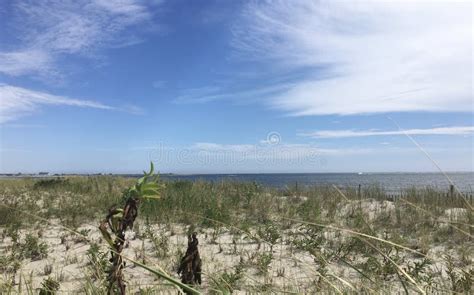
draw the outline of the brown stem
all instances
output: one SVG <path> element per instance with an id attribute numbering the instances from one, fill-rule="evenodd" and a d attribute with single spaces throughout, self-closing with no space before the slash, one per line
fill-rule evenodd
<path id="1" fill-rule="evenodd" d="M 108 294 L 115 294 L 114 286 L 117 287 L 119 294 L 124 295 L 125 293 L 126 285 L 123 278 L 123 269 L 125 265 L 121 255 L 125 242 L 125 232 L 128 228 L 132 228 L 138 213 L 138 207 L 139 203 L 137 199 L 133 198 L 128 198 L 123 209 L 123 214 L 117 228 L 114 229 L 112 217 L 118 212 L 113 206 L 109 211 L 105 221 L 102 224 L 103 227 L 107 222 L 109 228 L 115 236 L 110 262 L 112 263 L 112 266 L 108 272 L 108 280 L 109 284 L 108 289 Z"/>

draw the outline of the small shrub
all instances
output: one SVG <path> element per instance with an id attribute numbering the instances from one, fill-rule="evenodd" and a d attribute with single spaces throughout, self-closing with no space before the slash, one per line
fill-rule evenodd
<path id="1" fill-rule="evenodd" d="M 20 245 L 21 252 L 23 257 L 28 258 L 32 260 L 39 260 L 44 258 L 47 257 L 47 252 L 48 248 L 46 243 L 42 242 L 39 241 L 39 239 L 31 234 L 27 234 L 24 243 Z"/>
<path id="2" fill-rule="evenodd" d="M 226 271 L 220 275 L 217 279 L 212 278 L 211 288 L 215 291 L 217 291 L 221 294 L 226 294 L 233 293 L 238 287 L 239 281 L 243 278 L 244 272 L 244 268 L 243 263 L 239 262 L 239 263 L 235 268 L 233 272 L 228 272 Z"/>
<path id="3" fill-rule="evenodd" d="M 280 231 L 277 226 L 270 222 L 261 227 L 259 227 L 257 233 L 260 238 L 265 241 L 271 244 L 272 249 L 273 247 L 281 237 Z"/>
<path id="4" fill-rule="evenodd" d="M 108 265 L 107 256 L 107 252 L 102 252 L 97 244 L 93 243 L 87 251 L 86 255 L 87 255 L 90 274 L 93 280 L 102 280 L 105 278 L 105 274 L 107 270 Z"/>
<path id="5" fill-rule="evenodd" d="M 33 188 L 37 190 L 38 189 L 53 189 L 57 188 L 62 187 L 67 184 L 69 184 L 69 182 L 67 179 L 57 178 L 52 178 L 50 179 L 43 179 L 39 180 L 34 184 Z"/>
<path id="6" fill-rule="evenodd" d="M 149 220 L 147 216 L 145 223 L 145 228 L 144 237 L 149 239 L 152 243 L 155 251 L 155 256 L 160 258 L 161 257 L 166 257 L 169 251 L 169 239 L 165 232 L 161 231 L 158 235 L 152 230 Z"/>
<path id="7" fill-rule="evenodd" d="M 58 281 L 53 278 L 49 277 L 42 282 L 42 287 L 40 288 L 39 295 L 54 295 L 59 290 L 60 284 Z"/>
<path id="8" fill-rule="evenodd" d="M 272 253 L 260 253 L 256 258 L 256 262 L 259 276 L 260 275 L 267 275 L 269 270 L 269 267 L 272 261 L 273 257 Z"/>

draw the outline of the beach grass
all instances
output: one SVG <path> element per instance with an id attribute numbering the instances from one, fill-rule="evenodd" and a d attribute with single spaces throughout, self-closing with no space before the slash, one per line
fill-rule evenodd
<path id="1" fill-rule="evenodd" d="M 128 240 L 124 255 L 138 263 L 128 262 L 125 271 L 129 291 L 150 294 L 178 291 L 175 285 L 136 265 L 141 264 L 153 270 L 159 270 L 176 279 L 177 265 L 185 250 L 188 233 L 197 232 L 200 243 L 199 248 L 203 262 L 203 284 L 194 288 L 204 293 L 256 292 L 261 293 L 350 293 L 354 292 L 381 293 L 471 293 L 474 270 L 473 212 L 462 196 L 431 188 L 405 190 L 398 196 L 387 195 L 383 188 L 376 185 L 362 188 L 323 186 L 272 188 L 253 183 L 225 181 L 218 182 L 164 181 L 160 200 L 143 202 L 133 231 L 127 233 Z M 123 191 L 135 183 L 136 179 L 116 176 L 76 176 L 38 179 L 30 178 L 0 180 L 0 225 L 1 233 L 0 256 L 0 293 L 10 294 L 41 291 L 50 288 L 61 291 L 94 294 L 104 293 L 107 248 L 97 228 L 109 208 L 121 201 Z"/>

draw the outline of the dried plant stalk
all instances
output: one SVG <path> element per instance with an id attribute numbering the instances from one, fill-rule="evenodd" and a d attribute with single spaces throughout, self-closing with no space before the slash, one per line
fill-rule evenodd
<path id="1" fill-rule="evenodd" d="M 201 284 L 201 264 L 202 264 L 199 253 L 198 246 L 199 242 L 197 238 L 197 234 L 195 231 L 192 235 L 188 236 L 188 246 L 185 254 L 181 260 L 180 265 L 178 269 L 178 273 L 181 277 L 181 282 L 188 285 Z"/>
<path id="2" fill-rule="evenodd" d="M 151 164 L 150 172 L 145 172 L 143 177 L 138 180 L 136 184 L 124 193 L 124 205 L 122 209 L 115 206 L 109 209 L 109 212 L 104 220 L 100 223 L 99 228 L 104 238 L 109 245 L 111 256 L 110 260 L 111 264 L 109 269 L 107 278 L 108 284 L 108 294 L 125 294 L 126 286 L 123 275 L 123 271 L 125 263 L 121 254 L 125 244 L 125 233 L 127 229 L 131 229 L 137 217 L 139 204 L 143 199 L 158 198 L 158 185 L 156 181 L 152 179 L 153 173 L 153 164 Z"/>

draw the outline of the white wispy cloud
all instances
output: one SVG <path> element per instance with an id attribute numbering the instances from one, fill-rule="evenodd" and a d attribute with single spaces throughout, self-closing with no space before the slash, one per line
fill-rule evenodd
<path id="1" fill-rule="evenodd" d="M 9 75 L 23 75 L 27 74 L 46 75 L 50 73 L 52 68 L 57 66 L 56 58 L 64 54 L 73 54 L 83 56 L 94 56 L 102 49 L 109 47 L 115 47 L 124 46 L 139 42 L 140 38 L 135 33 L 130 31 L 131 28 L 151 22 L 152 15 L 146 1 L 130 0 L 77 0 L 61 1 L 57 0 L 37 1 L 26 1 L 20 0 L 12 4 L 12 23 L 8 26 L 16 29 L 10 33 L 19 35 L 21 42 L 14 47 L 9 46 L 9 50 L 0 50 L 0 72 Z"/>
<path id="2" fill-rule="evenodd" d="M 288 89 L 293 84 L 287 83 L 279 83 L 281 84 L 264 87 L 249 90 L 235 89 L 231 91 L 228 89 L 224 89 L 221 87 L 213 86 L 196 88 L 186 89 L 182 90 L 180 95 L 174 100 L 175 103 L 180 104 L 198 104 L 221 100 L 230 99 L 237 101 L 250 100 L 256 97 L 266 97 Z"/>
<path id="3" fill-rule="evenodd" d="M 317 131 L 306 133 L 299 133 L 298 135 L 306 137 L 317 138 L 343 138 L 358 137 L 379 136 L 410 135 L 468 135 L 474 133 L 474 126 L 453 126 L 451 127 L 441 127 L 425 129 L 416 129 L 400 130 L 390 131 L 368 130 L 363 131 L 351 130 L 325 130 Z"/>
<path id="4" fill-rule="evenodd" d="M 10 52 L 0 52 L 0 72 L 6 73 L 12 76 L 18 76 L 28 74 L 39 73 L 37 72 L 46 73 L 52 73 L 53 62 L 51 56 L 44 51 L 40 50 L 32 49 L 27 50 L 22 50 Z"/>
<path id="5" fill-rule="evenodd" d="M 474 112 L 472 85 L 472 2 L 382 1 L 257 1 L 248 3 L 233 30 L 233 45 L 239 57 L 267 63 L 276 73 L 280 70 L 299 72 L 304 70 L 308 75 L 288 89 L 267 97 L 271 105 L 295 115 L 351 114 L 420 111 L 439 111 Z"/>
<path id="6" fill-rule="evenodd" d="M 101 109 L 106 110 L 117 110 L 117 108 L 100 103 L 95 101 L 70 98 L 63 96 L 52 95 L 44 92 L 34 91 L 27 89 L 4 84 L 0 84 L 0 123 L 12 121 L 18 118 L 35 112 L 43 105 L 64 105 L 77 107 Z"/>

